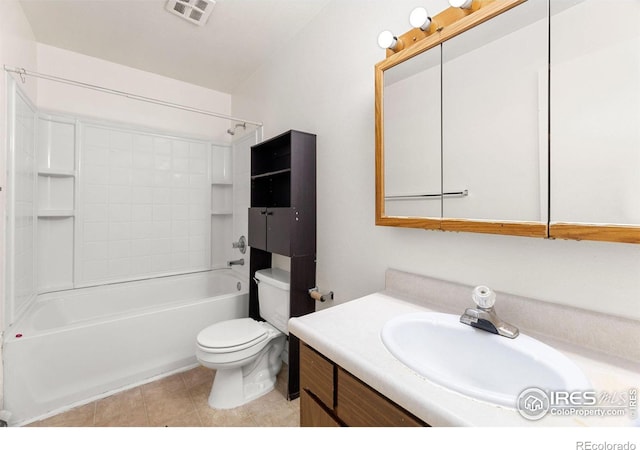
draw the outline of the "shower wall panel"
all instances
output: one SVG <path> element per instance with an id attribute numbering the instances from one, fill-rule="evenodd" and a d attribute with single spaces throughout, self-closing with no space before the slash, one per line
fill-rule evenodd
<path id="1" fill-rule="evenodd" d="M 35 233 L 36 229 L 35 218 L 36 201 L 35 141 L 36 110 L 19 89 L 12 83 L 10 108 L 14 109 L 9 115 L 10 131 L 9 182 L 8 240 L 8 296 L 9 301 L 7 318 L 9 323 L 14 321 L 35 297 Z"/>
<path id="2" fill-rule="evenodd" d="M 159 275 L 209 269 L 211 265 L 211 173 L 210 150 L 208 142 L 103 125 L 81 124 L 79 187 L 77 217 L 76 286 L 149 277 Z"/>

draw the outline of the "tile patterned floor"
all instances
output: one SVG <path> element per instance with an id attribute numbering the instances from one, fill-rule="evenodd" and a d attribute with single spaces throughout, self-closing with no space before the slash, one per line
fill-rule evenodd
<path id="1" fill-rule="evenodd" d="M 231 410 L 214 410 L 210 408 L 207 401 L 215 371 L 202 366 L 155 381 L 93 402 L 49 418 L 27 425 L 34 427 L 276 427 L 294 427 L 299 425 L 299 399 L 290 402 L 286 400 L 287 366 L 284 365 L 278 376 L 276 388 L 264 396 L 250 403 Z"/>

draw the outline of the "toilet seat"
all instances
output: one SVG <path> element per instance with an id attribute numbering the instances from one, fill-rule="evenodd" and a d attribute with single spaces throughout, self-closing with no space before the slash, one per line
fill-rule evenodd
<path id="1" fill-rule="evenodd" d="M 263 323 L 250 318 L 243 318 L 225 321 L 214 324 L 202 330 L 197 337 L 197 345 L 203 351 L 209 353 L 231 353 L 240 351 L 260 344 L 269 339 L 270 335 L 269 330 Z"/>

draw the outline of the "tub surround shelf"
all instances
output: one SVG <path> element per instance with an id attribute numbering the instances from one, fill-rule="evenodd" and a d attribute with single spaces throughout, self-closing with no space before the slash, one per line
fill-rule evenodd
<path id="1" fill-rule="evenodd" d="M 215 181 L 211 183 L 211 210 L 210 212 L 212 217 L 218 217 L 222 219 L 233 215 L 233 184 L 229 181 L 222 180 L 218 182 Z M 214 254 L 215 251 L 211 250 Z"/>
<path id="2" fill-rule="evenodd" d="M 56 218 L 75 217 L 75 211 L 71 210 L 41 210 L 36 214 L 40 218 Z"/>
<path id="3" fill-rule="evenodd" d="M 78 201 L 81 196 L 78 190 L 78 183 L 80 179 L 79 168 L 78 123 L 75 119 L 41 114 L 38 119 L 37 156 L 35 163 L 38 200 L 37 206 L 36 259 L 38 273 L 36 286 L 39 293 L 74 288 L 74 268 L 75 236 L 78 231 Z"/>
<path id="4" fill-rule="evenodd" d="M 75 177 L 77 173 L 73 170 L 57 169 L 38 169 L 38 175 L 45 177 L 68 178 Z"/>
<path id="5" fill-rule="evenodd" d="M 387 291 L 373 294 L 305 316 L 291 319 L 289 323 L 290 333 L 315 350 L 321 362 L 339 367 L 413 416 L 432 426 L 630 426 L 632 421 L 629 415 L 617 417 L 546 416 L 538 421 L 525 420 L 515 409 L 502 407 L 461 395 L 425 379 L 394 358 L 384 346 L 380 338 L 380 331 L 387 321 L 400 315 L 428 311 L 454 313 L 458 310 L 457 288 L 466 292 L 467 287 L 419 276 L 397 276 L 394 281 L 405 286 L 392 285 L 387 274 Z M 636 322 L 599 314 L 591 319 L 616 335 L 598 333 L 599 337 L 617 342 L 602 342 L 602 348 L 597 350 L 584 342 L 594 341 L 593 331 L 597 326 L 584 326 L 591 314 L 574 308 L 552 310 L 556 306 L 539 306 L 539 301 L 529 299 L 537 314 L 551 314 L 555 320 L 567 321 L 567 327 L 557 331 L 563 333 L 568 329 L 577 336 L 575 340 L 560 336 L 549 336 L 548 330 L 521 327 L 523 332 L 556 348 L 575 362 L 587 376 L 596 392 L 625 392 L 636 386 L 640 371 L 640 361 L 637 354 L 638 328 Z M 308 394 L 301 404 L 301 416 L 308 419 L 307 424 L 321 423 L 325 424 L 336 418 L 348 424 L 339 414 L 340 406 L 330 408 L 332 400 L 337 398 L 329 384 L 325 387 L 314 385 L 308 390 L 315 395 L 310 402 Z M 519 325 L 536 325 L 525 318 L 533 315 L 522 310 L 522 304 L 510 305 L 504 297 L 519 298 L 505 294 L 501 297 L 503 318 Z M 319 376 L 337 372 L 314 367 L 310 369 Z M 310 406 L 317 413 L 330 413 L 319 417 L 303 409 Z M 579 327 L 589 329 L 591 336 L 581 337 Z M 514 310 L 524 318 L 511 319 Z M 607 345 L 616 345 L 617 349 L 605 351 Z M 308 372 L 309 367 L 301 367 L 302 373 Z"/>

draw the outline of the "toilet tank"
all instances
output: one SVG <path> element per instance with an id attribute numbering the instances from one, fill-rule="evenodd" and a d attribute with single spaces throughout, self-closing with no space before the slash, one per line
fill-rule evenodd
<path id="1" fill-rule="evenodd" d="M 256 271 L 255 277 L 258 287 L 258 296 L 260 316 L 279 330 L 288 335 L 287 323 L 289 318 L 290 310 L 290 273 L 284 270 L 277 268 L 269 268 Z"/>

